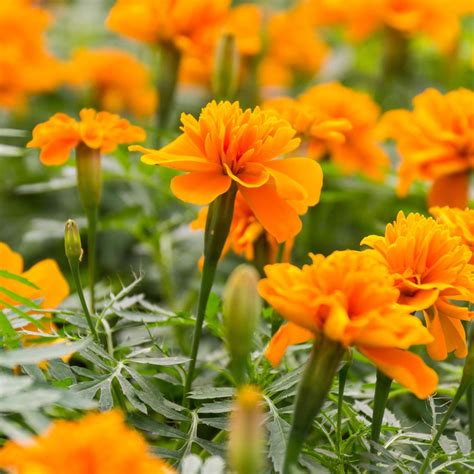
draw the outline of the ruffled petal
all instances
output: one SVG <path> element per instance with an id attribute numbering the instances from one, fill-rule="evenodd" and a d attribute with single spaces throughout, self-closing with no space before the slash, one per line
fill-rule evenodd
<path id="1" fill-rule="evenodd" d="M 422 359 L 417 355 L 410 352 L 399 349 L 389 348 L 377 348 L 359 347 L 360 352 L 369 359 L 385 374 L 410 390 L 420 399 L 426 399 L 435 392 L 438 384 L 438 377 L 435 371 L 426 365 Z"/>

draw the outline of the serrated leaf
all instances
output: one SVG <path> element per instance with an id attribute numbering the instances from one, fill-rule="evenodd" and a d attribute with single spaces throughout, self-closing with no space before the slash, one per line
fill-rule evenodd
<path id="1" fill-rule="evenodd" d="M 84 348 L 90 343 L 91 339 L 85 339 L 71 343 L 62 343 L 51 345 L 32 346 L 27 348 L 17 349 L 0 353 L 0 366 L 11 368 L 13 368 L 19 365 L 31 364 L 35 364 L 52 359 L 55 359 L 70 355 Z"/>
<path id="2" fill-rule="evenodd" d="M 235 389 L 230 387 L 200 387 L 195 389 L 189 393 L 189 398 L 200 400 L 222 398 L 232 398 L 235 392 Z"/>
<path id="3" fill-rule="evenodd" d="M 132 404 L 132 406 L 141 412 L 147 415 L 147 410 L 146 405 L 139 401 L 135 394 L 135 390 L 134 388 L 127 379 L 120 375 L 118 375 L 117 378 L 121 388 L 128 401 Z"/>
<path id="4" fill-rule="evenodd" d="M 147 364 L 159 366 L 168 366 L 181 365 L 186 363 L 190 361 L 190 359 L 186 357 L 166 357 L 160 358 L 146 357 L 141 358 L 135 358 L 129 359 L 129 361 L 141 364 Z"/>
<path id="5" fill-rule="evenodd" d="M 228 413 L 231 411 L 232 407 L 232 402 L 214 402 L 216 403 L 205 404 L 201 407 L 198 409 L 198 413 Z"/>
<path id="6" fill-rule="evenodd" d="M 269 454 L 276 472 L 281 473 L 283 469 L 284 457 L 286 449 L 286 443 L 287 433 L 289 432 L 290 426 L 287 422 L 278 416 L 274 416 L 272 421 L 269 424 Z"/>
<path id="7" fill-rule="evenodd" d="M 112 379 L 107 379 L 100 385 L 99 408 L 102 411 L 107 411 L 113 408 L 114 404 L 112 394 Z"/>
<path id="8" fill-rule="evenodd" d="M 469 455 L 471 452 L 471 444 L 470 440 L 464 433 L 457 431 L 455 433 L 455 437 L 460 450 L 464 455 Z"/>

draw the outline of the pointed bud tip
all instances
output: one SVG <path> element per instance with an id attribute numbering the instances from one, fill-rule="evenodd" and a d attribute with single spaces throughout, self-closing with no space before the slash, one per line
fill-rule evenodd
<path id="1" fill-rule="evenodd" d="M 64 238 L 65 246 L 65 252 L 68 259 L 74 259 L 81 260 L 82 254 L 81 240 L 79 230 L 77 224 L 74 220 L 70 219 L 66 222 L 65 229 L 65 234 Z"/>

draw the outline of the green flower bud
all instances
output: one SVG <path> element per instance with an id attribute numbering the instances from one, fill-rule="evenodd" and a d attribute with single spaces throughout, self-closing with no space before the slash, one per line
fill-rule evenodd
<path id="1" fill-rule="evenodd" d="M 255 268 L 247 264 L 243 264 L 236 268 L 229 278 L 224 291 L 223 304 L 223 312 L 225 339 L 231 356 L 231 366 L 237 383 L 242 383 L 245 375 L 247 360 L 253 345 L 253 336 L 257 326 L 262 308 L 262 302 L 257 290 L 257 284 L 259 280 L 259 276 Z"/>
<path id="2" fill-rule="evenodd" d="M 236 39 L 233 34 L 225 33 L 220 38 L 217 45 L 214 62 L 214 68 L 212 80 L 212 90 L 217 100 L 230 100 L 234 98 L 237 89 L 239 70 L 239 56 L 237 48 Z"/>
<path id="3" fill-rule="evenodd" d="M 81 239 L 79 231 L 77 224 L 74 220 L 70 219 L 66 222 L 65 229 L 65 236 L 64 240 L 65 246 L 65 252 L 68 259 L 81 260 L 83 252 L 81 245 Z"/>
<path id="4" fill-rule="evenodd" d="M 264 471 L 264 441 L 262 399 L 262 394 L 258 388 L 250 385 L 240 387 L 237 393 L 230 419 L 230 428 L 228 452 L 229 464 L 234 474 L 242 474 L 259 473 Z"/>

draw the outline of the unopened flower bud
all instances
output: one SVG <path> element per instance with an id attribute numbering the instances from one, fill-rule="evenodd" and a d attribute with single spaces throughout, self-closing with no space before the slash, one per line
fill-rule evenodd
<path id="1" fill-rule="evenodd" d="M 212 90 L 217 100 L 232 100 L 237 90 L 239 70 L 239 57 L 235 35 L 228 33 L 224 33 L 220 38 L 217 45 L 214 62 L 214 68 L 212 80 Z"/>
<path id="2" fill-rule="evenodd" d="M 257 290 L 257 286 L 259 279 L 259 275 L 255 268 L 249 265 L 243 264 L 236 268 L 229 278 L 224 291 L 223 304 L 223 311 L 225 338 L 231 357 L 231 366 L 235 376 L 237 383 L 242 383 L 244 376 L 248 357 L 252 349 L 254 332 L 257 326 L 262 307 L 262 302 Z"/>
<path id="3" fill-rule="evenodd" d="M 101 160 L 100 149 L 93 149 L 81 142 L 76 149 L 76 162 L 78 186 L 81 200 L 84 207 L 87 213 L 96 209 L 99 205 L 102 192 L 102 181 Z"/>
<path id="4" fill-rule="evenodd" d="M 264 442 L 262 402 L 263 398 L 261 393 L 257 387 L 249 385 L 245 385 L 238 390 L 231 417 L 230 424 L 229 447 L 228 452 L 229 464 L 233 473 L 238 474 L 246 474 L 264 472 Z"/>
<path id="5" fill-rule="evenodd" d="M 81 260 L 83 251 L 82 252 L 80 233 L 77 224 L 74 220 L 69 219 L 66 223 L 65 228 L 65 236 L 64 240 L 65 244 L 65 252 L 68 259 Z"/>

